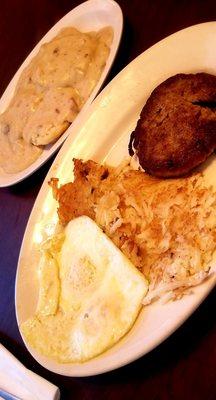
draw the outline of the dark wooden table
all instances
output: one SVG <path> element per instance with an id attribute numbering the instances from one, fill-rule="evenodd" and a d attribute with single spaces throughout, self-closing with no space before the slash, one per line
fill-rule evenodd
<path id="1" fill-rule="evenodd" d="M 60 387 L 62 399 L 105 400 L 127 400 L 131 399 L 166 400 L 188 400 L 216 400 L 216 335 L 215 306 L 216 294 L 214 290 L 206 300 L 184 325 L 165 342 L 149 354 L 124 368 L 99 376 L 88 378 L 66 378 L 51 373 L 40 366 L 30 355 L 25 348 L 19 333 L 15 317 L 14 292 L 16 268 L 21 242 L 27 221 L 40 187 L 53 159 L 25 181 L 10 188 L 0 189 L 0 341 L 19 359 L 28 367 Z M 119 0 L 124 16 L 125 26 L 120 50 L 108 80 L 118 73 L 122 68 L 139 54 L 161 39 L 178 30 L 191 25 L 216 19 L 216 0 L 132 0 Z M 1 0 L 0 7 L 0 94 L 2 93 L 17 69 L 33 47 L 53 24 L 67 12 L 81 2 L 72 0 Z"/>

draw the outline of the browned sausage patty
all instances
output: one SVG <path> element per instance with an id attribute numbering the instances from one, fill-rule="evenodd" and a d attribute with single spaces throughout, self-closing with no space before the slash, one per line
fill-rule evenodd
<path id="1" fill-rule="evenodd" d="M 199 73 L 195 74 L 178 74 L 168 79 L 158 86 L 152 93 L 141 112 L 140 118 L 134 131 L 131 135 L 129 146 L 129 151 L 130 155 L 136 153 L 138 157 L 140 165 L 144 168 L 147 173 L 160 177 L 174 177 L 186 174 L 192 169 L 204 161 L 213 152 L 216 147 L 216 76 L 205 73 Z"/>

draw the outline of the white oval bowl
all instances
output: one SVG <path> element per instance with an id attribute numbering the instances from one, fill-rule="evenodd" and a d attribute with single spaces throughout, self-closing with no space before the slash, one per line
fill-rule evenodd
<path id="1" fill-rule="evenodd" d="M 216 74 L 216 54 L 214 50 L 216 43 L 216 22 L 212 22 L 194 26 L 178 32 L 163 40 L 139 56 L 114 78 L 110 84 L 105 88 L 89 108 L 85 116 L 85 120 L 76 125 L 74 135 L 69 137 L 64 144 L 52 166 L 43 184 L 30 217 L 25 233 L 19 258 L 16 281 L 16 311 L 18 326 L 35 312 L 38 296 L 37 268 L 39 257 L 38 245 L 43 239 L 45 231 L 51 233 L 57 223 L 57 203 L 53 198 L 48 182 L 51 177 L 59 177 L 61 184 L 72 180 L 72 158 L 92 159 L 101 162 L 105 160 L 110 164 L 116 165 L 128 154 L 127 149 L 130 133 L 134 128 L 140 112 L 145 102 L 153 88 L 170 76 L 180 72 L 185 73 L 204 71 Z M 59 364 L 39 354 L 24 341 L 26 346 L 34 358 L 46 368 L 56 373 L 68 376 L 86 376 L 98 374 L 120 367 L 142 356 L 154 348 L 176 330 L 193 312 L 208 294 L 215 284 L 216 280 L 214 274 L 202 284 L 193 289 L 193 294 L 184 296 L 181 300 L 164 304 L 157 302 L 143 308 L 133 328 L 120 342 L 99 356 L 82 364 Z M 206 179 L 216 187 L 216 163 L 213 156 L 204 169 Z"/>
<path id="2" fill-rule="evenodd" d="M 69 135 L 73 137 L 75 136 L 76 128 L 85 119 L 84 115 L 89 106 L 98 93 L 108 74 L 115 58 L 119 46 L 122 33 L 123 23 L 123 15 L 120 7 L 114 0 L 88 0 L 72 10 L 54 25 L 36 46 L 25 60 L 14 76 L 0 99 L 0 113 L 2 113 L 7 107 L 13 96 L 14 91 L 19 78 L 23 70 L 37 53 L 42 44 L 49 41 L 58 34 L 61 29 L 69 26 L 73 26 L 80 30 L 85 32 L 94 30 L 98 30 L 108 25 L 113 28 L 114 36 L 109 55 L 106 65 L 98 82 L 82 109 L 75 120 L 58 140 L 53 144 L 47 145 L 38 159 L 31 165 L 22 171 L 14 174 L 6 174 L 0 166 L 0 187 L 5 187 L 10 186 L 23 180 L 34 172 L 39 168 L 57 151 L 64 141 Z"/>

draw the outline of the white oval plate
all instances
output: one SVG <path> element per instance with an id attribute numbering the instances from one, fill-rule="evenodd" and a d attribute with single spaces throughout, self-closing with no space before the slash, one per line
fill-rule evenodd
<path id="1" fill-rule="evenodd" d="M 74 134 L 67 139 L 52 166 L 42 186 L 27 226 L 20 254 L 16 280 L 16 311 L 18 326 L 28 318 L 32 316 L 36 308 L 38 293 L 37 268 L 39 256 L 38 246 L 47 234 L 51 234 L 55 228 L 57 220 L 57 203 L 52 197 L 52 193 L 47 183 L 51 177 L 59 177 L 61 184 L 72 180 L 72 157 L 102 161 L 106 160 L 109 164 L 117 165 L 127 153 L 127 147 L 129 140 L 129 136 L 135 125 L 143 105 L 153 88 L 166 78 L 179 72 L 185 73 L 203 71 L 216 73 L 216 54 L 214 50 L 216 46 L 216 22 L 210 22 L 185 29 L 163 40 L 139 56 L 122 71 L 113 80 L 101 93 L 90 107 L 87 113 L 85 122 L 77 124 Z M 40 355 L 25 342 L 26 346 L 34 358 L 45 367 L 57 373 L 68 376 L 86 376 L 98 374 L 111 370 L 126 364 L 142 356 L 158 345 L 182 324 L 204 299 L 216 283 L 214 274 L 201 285 L 193 289 L 193 294 L 185 296 L 180 300 L 161 305 L 158 301 L 144 308 L 131 331 L 116 345 L 108 351 L 97 357 L 82 364 L 59 364 Z M 215 184 L 215 178 L 216 164 L 214 158 L 205 169 L 206 179 Z"/>
<path id="2" fill-rule="evenodd" d="M 12 97 L 21 73 L 31 60 L 37 53 L 42 44 L 51 40 L 63 28 L 69 26 L 73 26 L 82 31 L 98 30 L 105 26 L 111 26 L 114 32 L 114 36 L 109 56 L 106 65 L 96 86 L 76 119 L 58 140 L 54 143 L 45 147 L 42 154 L 34 163 L 24 170 L 18 173 L 12 174 L 6 174 L 0 166 L 0 187 L 5 187 L 10 186 L 23 180 L 39 168 L 57 151 L 64 141 L 69 135 L 73 137 L 75 136 L 76 128 L 85 119 L 84 115 L 89 106 L 98 93 L 106 78 L 115 58 L 119 45 L 122 33 L 123 23 L 123 15 L 120 7 L 114 0 L 88 0 L 72 10 L 54 25 L 36 46 L 25 60 L 19 69 L 16 73 L 2 96 L 0 100 L 0 113 L 2 113 L 7 107 Z"/>

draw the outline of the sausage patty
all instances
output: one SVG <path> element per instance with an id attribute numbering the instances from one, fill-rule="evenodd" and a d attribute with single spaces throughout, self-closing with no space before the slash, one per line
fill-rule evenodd
<path id="1" fill-rule="evenodd" d="M 154 90 L 143 108 L 135 130 L 131 135 L 129 146 L 129 151 L 130 155 L 137 154 L 141 166 L 148 173 L 160 177 L 174 177 L 184 175 L 204 161 L 216 149 L 216 76 L 205 73 L 198 73 L 196 74 L 178 74 L 168 79 L 161 84 Z"/>

